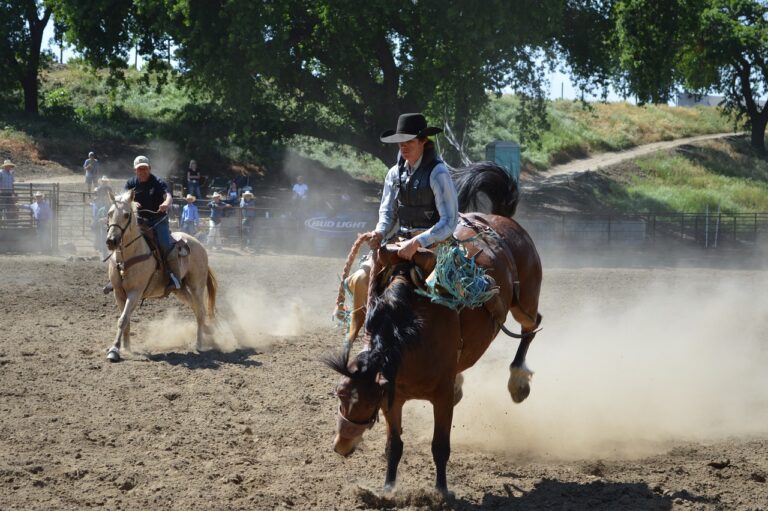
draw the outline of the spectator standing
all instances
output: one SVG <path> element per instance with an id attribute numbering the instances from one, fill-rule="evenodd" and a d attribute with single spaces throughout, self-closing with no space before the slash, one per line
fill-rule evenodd
<path id="1" fill-rule="evenodd" d="M 297 176 L 296 181 L 292 188 L 293 196 L 292 198 L 295 200 L 306 200 L 308 192 L 308 187 L 306 183 L 304 183 L 302 176 Z"/>
<path id="2" fill-rule="evenodd" d="M 87 190 L 90 191 L 95 187 L 97 181 L 98 167 L 98 161 L 94 152 L 92 151 L 88 153 L 88 157 L 83 164 L 83 168 L 85 172 L 85 181 Z"/>
<path id="3" fill-rule="evenodd" d="M 229 185 L 229 188 L 227 192 L 227 197 L 226 202 L 234 206 L 238 204 L 238 199 L 239 197 L 237 183 L 235 180 L 232 180 Z"/>
<path id="4" fill-rule="evenodd" d="M 222 201 L 222 196 L 219 192 L 215 192 L 212 196 L 213 200 L 208 203 L 208 206 L 210 210 L 209 229 L 207 244 L 213 249 L 217 249 L 222 247 L 220 228 L 224 214 L 224 209 L 232 206 Z"/>
<path id="5" fill-rule="evenodd" d="M 93 243 L 94 249 L 100 253 L 102 257 L 106 257 L 110 253 L 106 246 L 107 222 L 109 207 L 105 204 L 96 199 L 91 203 L 92 207 L 92 222 L 91 226 L 93 233 L 94 242 Z"/>
<path id="6" fill-rule="evenodd" d="M 94 247 L 104 258 L 108 255 L 109 251 L 106 246 L 107 221 L 107 216 L 110 206 L 110 200 L 109 195 L 114 192 L 109 184 L 109 180 L 103 175 L 98 181 L 98 186 L 93 190 L 94 194 L 94 198 L 92 202 L 92 223 L 91 225 L 94 236 Z"/>
<path id="7" fill-rule="evenodd" d="M 188 169 L 187 173 L 188 193 L 193 195 L 196 199 L 200 199 L 202 197 L 201 190 L 201 175 L 198 169 L 196 160 L 190 160 Z"/>
<path id="8" fill-rule="evenodd" d="M 256 202 L 253 193 L 249 191 L 245 191 L 242 196 L 240 203 L 240 205 L 242 216 L 242 240 L 241 247 L 245 250 L 253 250 L 252 243 L 252 235 L 253 225 L 255 221 L 256 214 Z"/>
<path id="9" fill-rule="evenodd" d="M 196 197 L 190 193 L 185 196 L 187 204 L 183 207 L 180 222 L 182 231 L 190 235 L 195 236 L 198 230 L 200 221 L 199 212 L 195 203 Z"/>
<path id="10" fill-rule="evenodd" d="M 53 214 L 49 204 L 45 200 L 44 194 L 38 191 L 34 193 L 34 202 L 31 204 L 24 204 L 19 207 L 31 210 L 35 223 L 38 247 L 41 252 L 45 253 L 49 253 L 51 249 L 51 221 Z"/>
<path id="11" fill-rule="evenodd" d="M 95 201 L 105 206 L 110 202 L 109 194 L 114 192 L 109 184 L 109 180 L 103 175 L 98 181 L 98 185 L 93 191 L 95 195 Z"/>
<path id="12" fill-rule="evenodd" d="M 15 165 L 10 160 L 6 159 L 4 162 L 0 171 L 0 217 L 4 220 L 8 219 L 12 212 L 15 208 L 13 195 L 14 191 L 14 171 Z"/>

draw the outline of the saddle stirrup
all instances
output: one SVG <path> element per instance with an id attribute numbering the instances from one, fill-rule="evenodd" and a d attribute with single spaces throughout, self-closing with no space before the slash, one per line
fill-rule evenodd
<path id="1" fill-rule="evenodd" d="M 170 278 L 171 282 L 176 289 L 181 289 L 181 284 L 180 282 L 174 273 L 169 271 L 168 274 Z"/>

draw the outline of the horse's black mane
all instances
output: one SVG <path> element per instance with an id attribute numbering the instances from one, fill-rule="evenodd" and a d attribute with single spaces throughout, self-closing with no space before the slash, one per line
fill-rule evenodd
<path id="1" fill-rule="evenodd" d="M 362 373 L 376 373 L 380 371 L 390 382 L 394 382 L 395 377 L 401 361 L 403 351 L 417 342 L 420 336 L 420 325 L 413 310 L 414 286 L 408 279 L 400 278 L 394 278 L 379 296 L 374 299 L 373 305 L 367 314 L 365 327 L 371 338 L 371 350 L 361 353 L 358 357 L 358 365 Z"/>
<path id="2" fill-rule="evenodd" d="M 352 372 L 348 369 L 349 348 L 339 352 L 337 351 L 324 355 L 321 359 L 322 362 L 331 369 L 339 373 L 344 376 L 353 377 Z"/>
<path id="3" fill-rule="evenodd" d="M 460 212 L 468 212 L 479 211 L 480 201 L 479 194 L 484 194 L 490 202 L 490 211 L 481 211 L 511 218 L 514 214 L 519 200 L 519 190 L 516 182 L 505 169 L 490 161 L 482 161 L 457 169 L 449 169 L 456 186 Z"/>

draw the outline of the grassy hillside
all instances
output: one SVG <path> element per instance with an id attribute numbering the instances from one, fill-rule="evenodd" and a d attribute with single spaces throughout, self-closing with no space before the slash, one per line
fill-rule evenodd
<path id="1" fill-rule="evenodd" d="M 540 144 L 521 147 L 522 162 L 535 169 L 545 169 L 556 164 L 602 152 L 621 150 L 648 143 L 697 135 L 732 131 L 733 125 L 714 108 L 680 108 L 663 105 L 637 106 L 626 103 L 592 104 L 587 108 L 578 102 L 558 100 L 550 103 L 548 109 L 550 129 L 543 133 Z M 475 161 L 485 159 L 485 144 L 495 140 L 519 140 L 515 119 L 516 97 L 509 95 L 491 101 L 489 108 L 478 119 L 470 134 L 469 157 Z M 298 139 L 295 147 L 302 154 L 330 165 L 338 165 L 358 175 L 381 178 L 387 170 L 377 160 L 365 159 L 360 163 L 354 150 L 320 141 Z M 397 152 L 393 147 L 393 161 Z"/>
<path id="2" fill-rule="evenodd" d="M 543 133 L 539 146 L 522 147 L 522 159 L 536 168 L 545 169 L 552 165 L 602 152 L 620 150 L 648 143 L 697 135 L 732 131 L 733 127 L 715 108 L 681 108 L 664 105 L 637 106 L 626 103 L 591 104 L 587 109 L 579 102 L 557 100 L 549 104 L 548 111 L 550 129 Z M 484 145 L 493 140 L 518 140 L 517 130 L 514 121 L 516 99 L 512 95 L 491 101 L 490 109 L 480 117 L 472 134 L 473 145 L 469 148 L 474 160 L 484 158 Z"/>
<path id="3" fill-rule="evenodd" d="M 156 83 L 145 83 L 140 74 L 128 71 L 125 83 L 111 87 L 106 73 L 75 63 L 45 73 L 41 90 L 41 117 L 29 117 L 17 111 L 0 111 L 0 155 L 35 162 L 51 161 L 77 170 L 88 150 L 95 149 L 113 161 L 127 162 L 139 151 L 154 147 L 160 141 L 172 142 L 162 146 L 162 153 L 168 153 L 169 168 L 178 169 L 190 155 L 207 162 L 206 168 L 219 173 L 235 164 L 266 164 L 278 173 L 301 159 L 305 175 L 323 167 L 371 181 L 381 182 L 387 167 L 376 159 L 351 148 L 300 136 L 289 142 L 281 161 L 248 161 L 248 152 L 212 135 L 216 114 L 199 107 L 206 98 L 192 98 L 172 81 L 159 90 Z M 764 160 L 754 155 L 745 141 L 734 141 L 646 157 L 612 175 L 611 194 L 596 197 L 610 208 L 682 211 L 701 211 L 705 204 L 729 211 L 768 211 L 768 168 Z M 523 162 L 531 169 L 541 169 L 579 157 L 692 135 L 731 131 L 732 125 L 713 108 L 640 107 L 624 103 L 582 105 L 571 101 L 553 101 L 548 106 L 550 129 L 543 134 L 540 145 L 522 147 Z M 484 159 L 484 145 L 496 139 L 517 140 L 518 131 L 514 121 L 516 99 L 511 95 L 492 100 L 488 109 L 476 121 L 468 151 L 474 160 Z M 293 158 L 292 153 L 311 159 Z M 282 147 L 274 152 L 283 156 Z M 397 151 L 392 147 L 392 160 Z"/>
<path id="4" fill-rule="evenodd" d="M 694 146 L 685 146 L 673 151 L 666 151 L 643 157 L 608 171 L 613 182 L 610 193 L 602 193 L 598 199 L 609 207 L 626 211 L 678 212 L 703 212 L 707 206 L 713 212 L 719 207 L 725 213 L 768 212 L 768 161 L 754 153 L 745 137 L 735 137 L 730 139 L 710 141 Z"/>

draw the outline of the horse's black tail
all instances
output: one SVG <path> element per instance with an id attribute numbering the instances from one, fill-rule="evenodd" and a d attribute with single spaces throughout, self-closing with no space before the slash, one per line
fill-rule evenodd
<path id="1" fill-rule="evenodd" d="M 506 217 L 513 217 L 519 200 L 519 191 L 517 183 L 504 168 L 490 161 L 482 161 L 468 166 L 450 170 L 457 189 L 459 208 L 459 212 L 481 212 L 494 214 Z"/>

